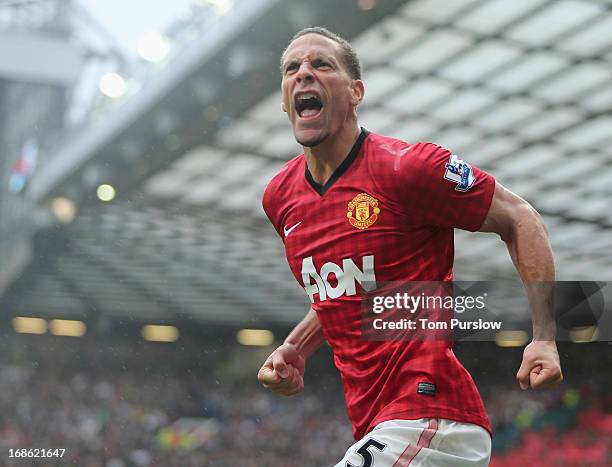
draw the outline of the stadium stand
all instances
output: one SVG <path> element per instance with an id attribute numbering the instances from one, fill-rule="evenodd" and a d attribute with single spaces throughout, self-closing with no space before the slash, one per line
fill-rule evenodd
<path id="1" fill-rule="evenodd" d="M 278 467 L 290 465 L 309 467 L 327 465 L 330 458 L 340 458 L 351 441 L 350 427 L 345 415 L 341 387 L 327 351 L 320 351 L 308 370 L 307 390 L 302 396 L 288 398 L 277 396 L 258 388 L 252 368 L 242 374 L 232 370 L 231 360 L 244 350 L 235 345 L 210 345 L 195 340 L 178 345 L 68 339 L 40 336 L 34 338 L 5 336 L 0 366 L 0 444 L 5 452 L 10 448 L 61 447 L 67 449 L 60 465 L 87 467 L 129 467 L 160 466 L 219 467 L 232 465 Z M 554 397 L 542 392 L 521 392 L 512 382 L 517 352 L 491 347 L 491 352 L 482 352 L 483 342 L 459 346 L 458 352 L 471 370 L 489 366 L 489 372 L 475 372 L 491 418 L 494 434 L 492 467 L 524 465 L 561 466 L 603 466 L 612 461 L 612 398 L 606 390 L 606 374 L 581 382 L 580 360 L 586 358 L 592 372 L 611 364 L 605 345 L 562 346 L 568 375 L 575 375 L 555 391 Z M 27 466 L 26 460 L 13 459 L 6 465 Z M 497 358 L 500 363 L 497 368 L 488 365 L 488 360 Z"/>

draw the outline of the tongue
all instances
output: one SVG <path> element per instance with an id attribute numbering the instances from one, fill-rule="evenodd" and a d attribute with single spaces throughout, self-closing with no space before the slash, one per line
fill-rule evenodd
<path id="1" fill-rule="evenodd" d="M 316 115 L 320 112 L 320 109 L 306 109 L 301 112 L 301 116 L 304 117 L 308 117 Z"/>

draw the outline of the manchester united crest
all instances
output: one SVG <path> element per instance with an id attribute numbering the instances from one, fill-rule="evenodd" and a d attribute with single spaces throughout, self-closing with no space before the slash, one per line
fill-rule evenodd
<path id="1" fill-rule="evenodd" d="M 351 225 L 359 229 L 366 229 L 375 223 L 380 212 L 379 204 L 377 199 L 365 193 L 361 193 L 348 203 L 348 208 L 347 217 Z"/>

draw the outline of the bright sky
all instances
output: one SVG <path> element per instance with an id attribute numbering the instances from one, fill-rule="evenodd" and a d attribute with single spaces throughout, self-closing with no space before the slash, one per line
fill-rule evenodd
<path id="1" fill-rule="evenodd" d="M 118 42 L 124 49 L 127 54 L 134 54 L 139 40 L 144 34 L 153 31 L 158 31 L 170 24 L 194 3 L 199 0 L 77 0 L 86 7 L 99 22 Z"/>

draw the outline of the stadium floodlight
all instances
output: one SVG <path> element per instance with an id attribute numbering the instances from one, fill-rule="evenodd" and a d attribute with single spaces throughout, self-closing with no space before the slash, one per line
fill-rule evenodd
<path id="1" fill-rule="evenodd" d="M 175 342 L 179 337 L 179 330 L 175 326 L 161 325 L 147 325 L 142 328 L 142 335 L 144 339 L 148 341 L 161 342 Z"/>
<path id="2" fill-rule="evenodd" d="M 112 201 L 116 195 L 116 191 L 114 187 L 108 184 L 102 184 L 98 186 L 96 192 L 97 196 L 101 201 L 108 202 Z"/>
<path id="3" fill-rule="evenodd" d="M 496 344 L 500 347 L 521 347 L 525 345 L 528 341 L 528 336 L 526 332 L 521 330 L 509 330 L 505 331 L 501 331 L 496 334 L 495 339 Z"/>
<path id="4" fill-rule="evenodd" d="M 271 331 L 263 329 L 242 329 L 238 331 L 236 338 L 238 342 L 242 345 L 249 346 L 268 346 L 273 344 L 274 340 L 274 335 Z"/>
<path id="5" fill-rule="evenodd" d="M 595 341 L 598 338 L 599 334 L 598 328 L 595 326 L 578 326 L 580 327 L 575 327 L 570 330 L 569 333 L 571 341 L 575 343 L 586 343 Z"/>
<path id="6" fill-rule="evenodd" d="M 155 31 L 145 34 L 140 40 L 137 49 L 137 51 L 140 57 L 147 61 L 156 63 L 162 61 L 167 57 L 170 50 L 170 44 L 167 38 L 159 32 Z"/>
<path id="7" fill-rule="evenodd" d="M 63 224 L 68 224 L 72 222 L 75 218 L 77 209 L 75 203 L 71 200 L 67 198 L 63 197 L 58 197 L 52 200 L 51 209 L 56 218 Z"/>
<path id="8" fill-rule="evenodd" d="M 376 5 L 376 0 L 358 0 L 357 4 L 359 9 L 363 11 L 368 11 L 373 9 Z"/>
<path id="9" fill-rule="evenodd" d="M 84 322 L 76 320 L 71 320 L 55 319 L 51 320 L 49 328 L 52 334 L 59 336 L 63 336 L 80 337 L 86 334 L 87 328 L 86 324 Z"/>
<path id="10" fill-rule="evenodd" d="M 12 324 L 15 331 L 19 333 L 36 334 L 45 334 L 47 331 L 47 321 L 41 318 L 27 317 L 16 317 L 12 319 Z"/>
<path id="11" fill-rule="evenodd" d="M 99 83 L 99 88 L 102 93 L 107 96 L 113 98 L 117 98 L 123 96 L 127 90 L 127 86 L 125 80 L 122 76 L 117 73 L 111 72 L 112 73 L 107 73 L 102 76 Z"/>

